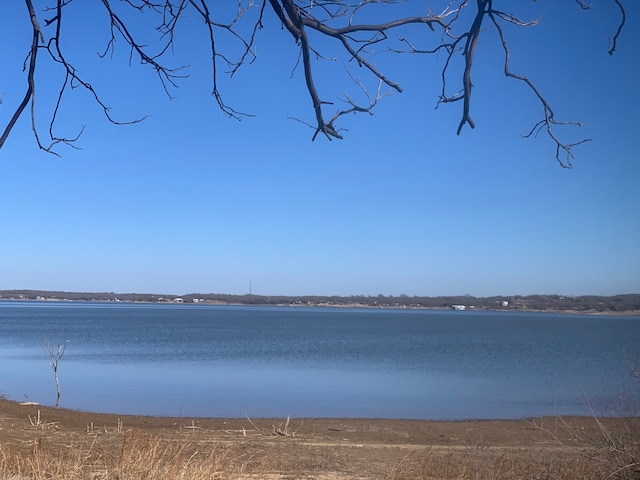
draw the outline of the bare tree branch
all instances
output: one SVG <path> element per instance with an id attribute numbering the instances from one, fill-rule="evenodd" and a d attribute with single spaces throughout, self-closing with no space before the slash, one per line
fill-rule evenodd
<path id="1" fill-rule="evenodd" d="M 611 40 L 610 47 L 608 51 L 609 55 L 613 55 L 616 49 L 618 39 L 624 26 L 626 19 L 626 13 L 624 8 L 620 0 L 614 0 L 621 12 L 621 20 L 619 24 L 616 32 Z"/>
<path id="2" fill-rule="evenodd" d="M 15 111 L 4 130 L 3 134 L 0 138 L 0 149 L 3 146 L 14 126 L 31 99 L 35 88 L 35 73 L 37 58 L 39 39 L 43 38 L 33 5 L 31 0 L 25 0 L 32 24 L 32 41 L 28 56 L 29 62 L 29 67 L 27 77 L 27 90 L 21 102 Z"/>
<path id="3" fill-rule="evenodd" d="M 466 44 L 464 50 L 465 66 L 462 83 L 463 85 L 463 115 L 457 130 L 459 136 L 463 127 L 467 122 L 471 128 L 475 128 L 475 124 L 469 114 L 471 95 L 472 84 L 471 77 L 471 70 L 474 57 L 480 32 L 482 21 L 486 13 L 486 7 L 490 0 L 477 0 L 477 12 L 473 23 L 466 38 Z"/>
<path id="4" fill-rule="evenodd" d="M 574 157 L 571 151 L 573 147 L 589 141 L 592 139 L 584 139 L 575 143 L 564 143 L 559 140 L 553 130 L 553 125 L 568 125 L 583 126 L 582 122 L 559 122 L 555 120 L 553 111 L 547 101 L 542 95 L 536 86 L 527 77 L 511 72 L 509 68 L 510 52 L 503 30 L 493 11 L 487 12 L 498 32 L 504 51 L 504 72 L 505 76 L 519 80 L 525 83 L 534 93 L 542 105 L 544 118 L 535 124 L 531 131 L 523 137 L 527 138 L 536 135 L 544 127 L 548 135 L 556 145 L 556 151 L 555 158 L 562 167 L 567 168 L 572 168 L 572 161 Z M 563 152 L 565 155 L 565 161 L 560 157 Z"/>
<path id="5" fill-rule="evenodd" d="M 322 132 L 327 139 L 343 138 L 337 122 L 348 114 L 371 113 L 382 97 L 380 90 L 383 84 L 397 92 L 404 91 L 399 82 L 374 61 L 374 55 L 388 55 L 401 53 L 444 55 L 444 63 L 440 70 L 441 86 L 436 106 L 460 102 L 462 111 L 456 132 L 460 135 L 465 125 L 476 127 L 472 117 L 473 67 L 480 44 L 479 35 L 497 34 L 504 53 L 504 72 L 507 77 L 523 82 L 539 101 L 544 114 L 525 137 L 535 137 L 542 131 L 555 143 L 557 160 L 563 167 L 571 167 L 573 158 L 572 148 L 590 139 L 572 143 L 563 142 L 555 131 L 561 126 L 581 126 L 581 122 L 558 122 L 547 100 L 528 77 L 509 71 L 510 52 L 502 25 L 525 28 L 537 25 L 541 19 L 523 20 L 517 15 L 497 8 L 498 3 L 513 11 L 517 4 L 506 0 L 443 0 L 439 11 L 433 12 L 429 0 L 417 10 L 417 3 L 400 0 L 237 0 L 237 8 L 229 7 L 227 2 L 214 4 L 209 0 L 101 0 L 102 12 L 108 24 L 108 40 L 100 57 L 113 56 L 118 41 L 129 50 L 129 65 L 135 60 L 154 71 L 166 95 L 171 99 L 180 82 L 187 78 L 186 65 L 172 67 L 167 61 L 173 54 L 178 27 L 190 17 L 199 19 L 204 29 L 210 54 L 212 94 L 219 108 L 226 116 L 237 119 L 252 115 L 242 112 L 227 102 L 223 95 L 221 79 L 223 75 L 234 76 L 241 67 L 253 63 L 257 56 L 256 44 L 261 30 L 274 22 L 288 32 L 298 51 L 295 69 L 300 66 L 304 72 L 304 81 L 313 112 L 313 140 Z M 67 25 L 64 11 L 74 6 L 74 0 L 50 0 L 54 6 L 47 7 L 38 15 L 31 0 L 25 0 L 32 27 L 31 43 L 25 59 L 26 91 L 6 125 L 0 139 L 1 149 L 30 101 L 31 126 L 38 147 L 54 155 L 56 146 L 64 145 L 74 148 L 85 127 L 72 136 L 57 135 L 55 126 L 66 96 L 79 87 L 90 95 L 110 123 L 118 125 L 140 123 L 145 116 L 126 121 L 117 119 L 98 91 L 74 66 L 76 60 L 61 45 L 74 25 Z M 336 111 L 328 92 L 333 85 L 317 83 L 315 75 L 326 59 L 337 60 L 341 55 L 325 54 L 327 49 L 338 50 L 350 69 L 360 68 L 358 75 L 347 68 L 347 84 L 365 93 L 365 104 L 355 102 L 347 89 L 342 89 L 347 108 Z M 48 142 L 38 127 L 38 110 L 36 106 L 36 66 L 43 61 L 51 61 L 57 68 L 60 87 L 49 117 Z M 626 13 L 621 0 L 613 0 L 621 13 L 621 19 L 609 45 L 608 54 L 613 54 L 626 21 Z M 140 33 L 140 29 L 154 24 L 155 41 L 148 45 L 138 39 L 148 37 Z M 584 11 L 591 8 L 585 0 L 574 0 Z M 488 15 L 492 28 L 483 27 L 483 22 Z M 143 22 L 134 21 L 132 15 L 145 18 Z M 42 23 L 49 34 L 47 39 L 41 27 Z M 266 14 L 268 8 L 275 16 Z"/>

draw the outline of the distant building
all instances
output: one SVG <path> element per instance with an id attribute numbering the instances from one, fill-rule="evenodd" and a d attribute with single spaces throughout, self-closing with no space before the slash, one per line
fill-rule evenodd
<path id="1" fill-rule="evenodd" d="M 184 300 L 181 298 L 174 298 L 173 301 L 175 303 L 184 303 Z"/>

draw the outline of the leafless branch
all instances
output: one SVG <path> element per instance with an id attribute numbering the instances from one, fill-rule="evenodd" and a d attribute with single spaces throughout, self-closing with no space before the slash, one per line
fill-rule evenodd
<path id="1" fill-rule="evenodd" d="M 411 10 L 416 2 L 398 0 L 237 0 L 237 9 L 228 5 L 205 0 L 101 0 L 99 4 L 108 29 L 108 39 L 100 57 L 113 56 L 119 41 L 129 51 L 129 64 L 137 62 L 153 70 L 167 96 L 172 99 L 175 90 L 187 76 L 187 66 L 171 66 L 168 60 L 173 53 L 178 26 L 191 15 L 201 22 L 210 55 L 212 95 L 223 114 L 238 120 L 251 114 L 242 112 L 228 103 L 223 95 L 221 79 L 223 75 L 234 76 L 240 68 L 255 62 L 259 32 L 270 22 L 276 21 L 289 34 L 299 52 L 294 70 L 300 66 L 313 112 L 313 140 L 321 133 L 328 139 L 341 138 L 343 129 L 336 124 L 349 113 L 371 113 L 382 97 L 380 93 L 382 84 L 397 92 L 403 92 L 400 83 L 376 61 L 384 55 L 401 53 L 442 55 L 445 59 L 441 71 L 441 90 L 435 107 L 456 102 L 462 109 L 456 133 L 461 134 L 465 125 L 476 127 L 472 116 L 473 68 L 482 35 L 497 34 L 504 52 L 504 72 L 506 76 L 523 82 L 539 101 L 544 114 L 525 137 L 537 136 L 542 131 L 556 144 L 556 158 L 563 167 L 572 167 L 572 148 L 590 139 L 569 143 L 560 140 L 555 131 L 562 125 L 582 126 L 581 122 L 558 122 L 547 100 L 528 77 L 509 71 L 510 52 L 502 26 L 529 27 L 537 25 L 541 19 L 525 20 L 510 11 L 518 8 L 505 0 L 446 0 L 437 12 L 431 11 L 431 2 L 426 2 L 426 8 Z M 76 69 L 72 51 L 62 49 L 63 39 L 71 27 L 64 13 L 76 0 L 50 0 L 53 6 L 45 7 L 39 19 L 31 0 L 25 0 L 32 27 L 31 44 L 25 57 L 26 91 L 7 124 L 0 139 L 0 149 L 30 102 L 32 133 L 40 149 L 56 154 L 56 146 L 65 145 L 75 148 L 84 126 L 73 136 L 56 135 L 56 122 L 66 96 L 76 88 L 87 91 L 109 122 L 120 125 L 141 122 L 144 116 L 127 121 L 117 119 L 97 89 Z M 48 141 L 38 128 L 36 101 L 36 66 L 43 61 L 52 61 L 58 70 L 60 86 L 49 118 Z M 351 89 L 361 90 L 368 100 L 361 105 L 347 90 L 343 89 L 347 108 L 335 110 L 329 87 L 334 86 L 317 82 L 316 73 L 323 68 L 324 60 L 336 60 L 335 50 L 342 53 Z M 621 13 L 621 19 L 607 51 L 613 54 L 626 21 L 626 14 L 621 0 L 614 0 Z M 149 46 L 138 39 L 146 37 L 138 29 L 150 22 L 155 27 L 155 40 Z M 586 0 L 575 0 L 582 10 L 591 9 Z M 145 22 L 138 24 L 132 20 L 131 13 L 137 16 L 144 15 Z M 508 5 L 509 11 L 497 9 L 497 4 Z M 376 95 L 366 93 L 377 83 Z M 492 28 L 483 27 L 488 15 Z M 47 39 L 40 25 L 50 34 Z M 406 16 L 393 17 L 400 11 Z"/>
<path id="2" fill-rule="evenodd" d="M 592 8 L 591 5 L 586 4 L 584 0 L 575 0 L 578 5 L 584 10 L 588 10 Z"/>
<path id="3" fill-rule="evenodd" d="M 507 77 L 516 79 L 525 83 L 534 93 L 543 107 L 543 119 L 536 123 L 529 133 L 523 136 L 527 138 L 537 134 L 543 127 L 549 136 L 554 142 L 556 146 L 556 151 L 555 158 L 562 167 L 567 168 L 572 168 L 572 161 L 574 157 L 571 148 L 589 141 L 592 139 L 584 139 L 574 143 L 565 143 L 560 141 L 553 130 L 553 127 L 559 125 L 566 125 L 583 126 L 582 122 L 558 122 L 554 117 L 554 113 L 547 101 L 530 79 L 522 75 L 511 72 L 509 68 L 510 56 L 510 51 L 501 26 L 493 12 L 489 11 L 489 15 L 497 31 L 504 50 L 504 73 Z M 563 160 L 560 156 L 564 153 L 565 159 Z"/>
<path id="4" fill-rule="evenodd" d="M 465 67 L 462 80 L 463 90 L 463 115 L 457 130 L 457 134 L 460 135 L 462 129 L 465 124 L 469 124 L 472 129 L 476 127 L 469 114 L 472 87 L 471 74 L 472 65 L 483 19 L 486 13 L 486 7 L 490 0 L 478 0 L 478 9 L 472 25 L 466 38 L 466 44 L 463 53 L 465 60 Z"/>
<path id="5" fill-rule="evenodd" d="M 620 0 L 614 0 L 621 12 L 621 20 L 619 24 L 616 32 L 611 40 L 610 47 L 608 51 L 609 55 L 613 55 L 616 49 L 618 39 L 620 35 L 626 21 L 626 13 L 623 5 Z"/>
<path id="6" fill-rule="evenodd" d="M 29 60 L 29 67 L 27 75 L 27 90 L 21 102 L 16 109 L 4 130 L 0 140 L 0 147 L 1 149 L 13 128 L 31 99 L 35 88 L 35 71 L 37 62 L 37 58 L 39 39 L 43 38 L 34 8 L 31 0 L 25 0 L 30 17 L 32 26 L 32 42 L 27 59 Z"/>
<path id="7" fill-rule="evenodd" d="M 169 68 L 161 64 L 158 60 L 171 46 L 173 42 L 173 37 L 172 32 L 178 17 L 184 8 L 184 1 L 178 6 L 178 12 L 172 21 L 174 25 L 162 33 L 166 36 L 168 32 L 169 39 L 157 54 L 153 55 L 149 55 L 140 43 L 137 42 L 130 32 L 125 23 L 113 10 L 109 0 L 101 0 L 108 14 L 110 22 L 111 34 L 110 44 L 115 43 L 115 32 L 117 31 L 120 35 L 130 47 L 132 52 L 137 53 L 141 63 L 150 65 L 156 72 L 165 92 L 170 98 L 169 86 L 177 88 L 177 79 L 182 78 L 186 78 L 186 75 L 180 75 L 176 73 L 185 68 L 184 66 L 176 68 Z M 56 47 L 59 42 L 56 41 Z M 55 38 L 59 38 L 57 34 Z"/>

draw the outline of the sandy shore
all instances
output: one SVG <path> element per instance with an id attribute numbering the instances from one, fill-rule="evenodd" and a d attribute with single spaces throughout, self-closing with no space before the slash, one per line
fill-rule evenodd
<path id="1" fill-rule="evenodd" d="M 148 451 L 151 439 L 166 445 L 184 445 L 184 449 L 194 452 L 190 460 L 192 466 L 197 454 L 224 446 L 223 452 L 236 452 L 228 461 L 229 469 L 220 478 L 245 478 L 250 473 L 256 478 L 312 478 L 316 479 L 395 478 L 461 478 L 461 468 L 468 473 L 473 469 L 485 468 L 495 478 L 515 478 L 516 471 L 533 473 L 533 469 L 560 469 L 548 478 L 566 478 L 567 465 L 574 469 L 581 459 L 575 434 L 579 434 L 582 449 L 595 452 L 602 439 L 602 430 L 593 418 L 585 417 L 544 418 L 526 420 L 430 421 L 375 419 L 290 419 L 267 419 L 169 418 L 91 413 L 0 400 L 0 452 L 7 458 L 7 450 L 28 458 L 46 453 L 53 459 L 61 458 L 88 445 L 87 464 L 87 478 L 113 478 L 97 475 L 111 468 L 122 468 L 126 449 L 143 438 Z M 617 431 L 627 427 L 621 419 L 606 419 L 610 431 Z M 9 473 L 0 469 L 0 478 Z"/>

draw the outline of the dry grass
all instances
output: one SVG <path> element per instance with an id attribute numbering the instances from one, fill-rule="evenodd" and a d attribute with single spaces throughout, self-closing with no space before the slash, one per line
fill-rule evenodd
<path id="1" fill-rule="evenodd" d="M 250 473 L 261 474 L 267 466 L 264 462 L 254 460 L 245 450 L 241 442 L 227 443 L 206 443 L 175 435 L 170 438 L 148 434 L 135 430 L 121 434 L 119 439 L 106 435 L 93 435 L 80 442 L 75 442 L 62 446 L 56 443 L 55 448 L 48 448 L 47 441 L 39 437 L 29 444 L 17 445 L 0 445 L 0 478 L 13 480 L 78 479 L 106 480 L 153 479 L 161 480 L 190 479 L 217 479 L 238 478 Z"/>
<path id="2" fill-rule="evenodd" d="M 618 417 L 614 422 L 610 421 L 606 422 L 598 416 L 593 416 L 594 427 L 598 432 L 597 436 L 585 435 L 584 429 L 573 425 L 560 416 L 549 426 L 532 420 L 532 425 L 544 432 L 557 443 L 572 453 L 581 462 L 595 472 L 592 478 L 627 480 L 635 480 L 640 479 L 640 417 Z"/>
<path id="3" fill-rule="evenodd" d="M 558 415 L 551 424 L 546 425 L 541 421 L 532 420 L 531 424 L 537 429 L 547 434 L 557 444 L 572 452 L 583 463 L 596 472 L 591 478 L 626 480 L 640 480 L 640 405 L 638 399 L 628 393 L 628 390 L 623 390 L 619 395 L 617 406 L 609 410 L 615 417 L 607 419 L 596 412 L 589 400 L 585 398 L 585 404 L 592 420 L 592 427 L 596 434 L 586 434 L 583 426 L 576 426 Z M 640 381 L 640 372 L 637 362 L 633 362 L 632 373 L 634 378 Z"/>
<path id="4" fill-rule="evenodd" d="M 86 479 L 95 480 L 182 479 L 209 480 L 260 478 L 377 478 L 348 465 L 349 457 L 344 457 L 346 464 L 343 472 L 334 472 L 335 476 L 322 476 L 332 459 L 324 463 L 322 455 L 341 455 L 334 450 L 319 448 L 317 452 L 299 442 L 283 443 L 256 448 L 256 443 L 247 444 L 240 440 L 225 443 L 208 441 L 201 435 L 172 433 L 168 436 L 150 435 L 136 429 L 120 434 L 87 435 L 83 441 L 47 447 L 59 433 L 45 439 L 38 437 L 32 442 L 20 445 L 0 445 L 0 480 Z M 632 469 L 617 470 L 615 464 L 603 462 L 602 450 L 590 445 L 578 445 L 572 449 L 543 447 L 536 451 L 523 448 L 491 448 L 480 440 L 462 447 L 432 447 L 411 451 L 387 471 L 386 480 L 434 480 L 438 479 L 505 480 L 534 479 L 557 480 L 620 478 L 640 478 Z M 54 441 L 65 441 L 63 436 Z"/>
<path id="5" fill-rule="evenodd" d="M 231 429 L 213 430 L 210 423 L 193 421 L 188 425 L 164 426 L 150 433 L 142 426 L 126 428 L 120 418 L 111 418 L 109 426 L 88 421 L 71 429 L 64 422 L 50 421 L 36 410 L 23 421 L 6 419 L 0 425 L 0 480 L 87 480 L 190 479 L 196 480 L 249 479 L 339 479 L 434 480 L 438 479 L 481 480 L 509 480 L 640 479 L 640 418 L 623 416 L 615 419 L 560 418 L 532 421 L 512 431 L 499 445 L 489 445 L 478 430 L 471 432 L 463 422 L 444 436 L 433 436 L 444 440 L 455 431 L 462 439 L 458 442 L 423 447 L 393 433 L 369 442 L 365 435 L 347 439 L 350 429 L 323 428 L 324 434 L 314 436 L 291 428 L 291 419 L 276 425 L 267 421 L 249 421 L 253 429 L 248 431 L 236 424 Z M 527 437 L 519 441 L 517 431 Z M 384 443 L 386 439 L 396 439 L 394 443 Z"/>
<path id="6" fill-rule="evenodd" d="M 437 451 L 430 449 L 408 454 L 388 475 L 387 480 L 431 480 L 452 479 L 485 480 L 553 480 L 598 479 L 602 478 L 594 467 L 578 458 L 548 451 L 534 453 L 516 450 L 494 449 L 482 445 L 482 448 L 452 449 Z"/>
<path id="7" fill-rule="evenodd" d="M 596 416 L 591 408 L 592 427 L 586 430 L 583 421 L 576 425 L 558 415 L 549 425 L 537 420 L 529 421 L 534 429 L 547 435 L 552 441 L 552 445 L 541 448 L 536 454 L 529 449 L 492 449 L 480 440 L 461 449 L 438 449 L 428 448 L 422 451 L 409 453 L 388 475 L 387 480 L 414 480 L 458 479 L 481 480 L 527 480 L 531 479 L 550 480 L 636 480 L 640 479 L 640 418 L 636 414 L 606 419 Z"/>

